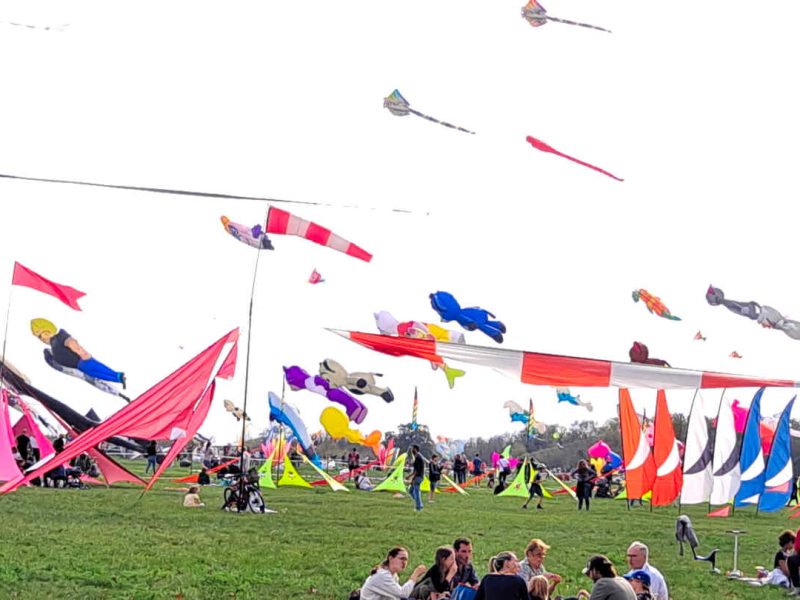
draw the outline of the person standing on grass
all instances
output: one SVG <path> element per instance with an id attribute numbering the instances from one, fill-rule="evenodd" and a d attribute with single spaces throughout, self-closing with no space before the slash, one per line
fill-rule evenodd
<path id="1" fill-rule="evenodd" d="M 148 444 L 147 449 L 147 465 L 145 470 L 145 474 L 147 474 L 151 467 L 154 474 L 157 469 L 157 445 L 155 440 L 151 440 Z"/>
<path id="2" fill-rule="evenodd" d="M 418 578 L 426 572 L 426 566 L 421 564 L 415 568 L 407 582 L 400 586 L 398 574 L 406 568 L 410 556 L 406 548 L 398 546 L 390 549 L 385 559 L 373 569 L 360 590 L 360 600 L 399 600 L 407 598 L 413 589 Z"/>
<path id="3" fill-rule="evenodd" d="M 420 447 L 416 444 L 411 447 L 411 455 L 413 459 L 412 473 L 407 483 L 411 483 L 409 492 L 415 504 L 415 510 L 418 512 L 423 509 L 420 487 L 424 478 L 425 468 L 425 463 L 420 451 Z"/>
<path id="4" fill-rule="evenodd" d="M 439 463 L 439 456 L 433 453 L 428 466 L 430 487 L 429 494 L 429 503 L 434 503 L 434 494 L 441 478 L 442 467 Z"/>
<path id="5" fill-rule="evenodd" d="M 349 471 L 349 478 L 354 480 L 355 474 L 354 476 L 355 471 L 359 468 L 360 464 L 360 456 L 356 448 L 354 446 L 351 451 L 347 456 L 348 467 Z"/>
<path id="6" fill-rule="evenodd" d="M 580 510 L 585 502 L 587 512 L 590 507 L 590 500 L 593 486 L 592 481 L 597 475 L 596 471 L 588 465 L 585 460 L 580 460 L 577 465 L 576 469 L 572 472 L 572 476 L 577 479 L 576 492 L 578 499 L 578 510 Z"/>
<path id="7" fill-rule="evenodd" d="M 536 469 L 534 479 L 531 483 L 529 489 L 529 497 L 523 505 L 522 508 L 527 509 L 530 502 L 537 495 L 539 498 L 536 508 L 542 511 L 543 507 L 543 503 L 544 495 L 541 483 L 542 478 L 540 469 Z M 526 472 L 526 481 L 530 480 L 528 468 L 534 468 L 527 465 L 525 466 Z"/>

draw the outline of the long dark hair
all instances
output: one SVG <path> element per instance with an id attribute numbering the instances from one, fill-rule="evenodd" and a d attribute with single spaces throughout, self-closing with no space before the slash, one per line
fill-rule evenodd
<path id="1" fill-rule="evenodd" d="M 436 551 L 434 560 L 434 564 L 441 574 L 444 575 L 445 571 L 443 567 L 444 562 L 449 556 L 454 555 L 454 551 L 453 547 L 447 546 L 440 546 Z"/>
<path id="2" fill-rule="evenodd" d="M 393 558 L 397 557 L 399 553 L 404 551 L 408 553 L 407 549 L 403 547 L 397 546 L 389 550 L 386 557 L 382 562 L 377 565 L 370 571 L 370 575 L 374 574 L 381 568 L 388 568 L 389 564 L 389 561 Z"/>

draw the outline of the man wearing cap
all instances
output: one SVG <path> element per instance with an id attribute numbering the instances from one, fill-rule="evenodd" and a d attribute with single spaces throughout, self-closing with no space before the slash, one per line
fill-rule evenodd
<path id="1" fill-rule="evenodd" d="M 627 562 L 631 572 L 638 570 L 645 571 L 650 577 L 650 590 L 653 600 L 669 600 L 668 588 L 664 578 L 658 569 L 649 564 L 649 551 L 648 546 L 639 541 L 634 541 L 629 545 L 626 555 Z"/>
<path id="2" fill-rule="evenodd" d="M 650 590 L 651 579 L 649 574 L 643 570 L 634 570 L 622 576 L 629 582 L 635 593 L 638 600 L 653 600 Z"/>
<path id="3" fill-rule="evenodd" d="M 618 576 L 613 564 L 608 558 L 602 555 L 595 555 L 590 558 L 582 572 L 591 578 L 594 583 L 591 593 L 585 590 L 580 590 L 576 596 L 581 600 L 637 600 L 636 596 L 631 585 L 624 579 Z"/>

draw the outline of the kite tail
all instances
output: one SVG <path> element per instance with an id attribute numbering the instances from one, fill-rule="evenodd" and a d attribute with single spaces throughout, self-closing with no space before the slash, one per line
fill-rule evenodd
<path id="1" fill-rule="evenodd" d="M 475 132 L 454 125 L 450 123 L 439 120 L 420 112 L 413 109 L 409 107 L 409 112 L 415 115 L 435 123 L 441 124 L 441 125 L 474 135 Z"/>
<path id="2" fill-rule="evenodd" d="M 559 151 L 538 139 L 531 136 L 528 136 L 525 140 L 535 148 L 541 151 L 551 153 L 592 169 L 621 182 L 625 180 L 618 177 L 603 169 Z"/>
<path id="3" fill-rule="evenodd" d="M 589 28 L 602 31 L 609 33 L 613 33 L 611 31 L 600 27 L 584 23 L 567 20 L 548 16 L 546 15 L 541 15 L 546 19 L 556 22 L 573 25 L 580 26 L 585 28 Z"/>
<path id="4" fill-rule="evenodd" d="M 681 318 L 674 315 L 668 314 L 662 316 L 670 320 L 680 321 L 681 319 Z"/>
<path id="5" fill-rule="evenodd" d="M 443 365 L 443 369 L 448 382 L 449 388 L 453 390 L 455 383 L 455 379 L 465 375 L 465 371 L 458 369 L 452 368 L 446 365 Z"/>

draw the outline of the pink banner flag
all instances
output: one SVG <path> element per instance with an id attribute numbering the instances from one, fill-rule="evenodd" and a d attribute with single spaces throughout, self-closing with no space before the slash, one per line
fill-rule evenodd
<path id="1" fill-rule="evenodd" d="M 86 294 L 70 286 L 56 283 L 45 278 L 17 262 L 15 262 L 12 285 L 18 285 L 28 287 L 52 296 L 58 299 L 68 306 L 76 310 L 82 310 L 77 301 Z"/>

